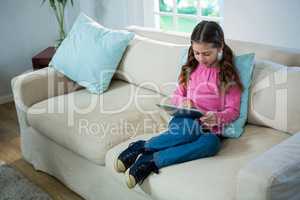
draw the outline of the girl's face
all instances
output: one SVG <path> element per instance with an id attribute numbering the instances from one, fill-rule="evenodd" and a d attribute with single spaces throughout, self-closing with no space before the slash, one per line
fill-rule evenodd
<path id="1" fill-rule="evenodd" d="M 209 66 L 216 65 L 217 63 L 217 55 L 221 50 L 221 48 L 215 48 L 212 43 L 208 43 L 200 42 L 202 43 L 192 42 L 192 47 L 194 54 L 195 59 L 201 64 L 203 64 Z"/>

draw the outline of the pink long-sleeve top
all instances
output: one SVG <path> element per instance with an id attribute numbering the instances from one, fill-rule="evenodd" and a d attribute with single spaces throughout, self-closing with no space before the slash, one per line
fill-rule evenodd
<path id="1" fill-rule="evenodd" d="M 191 74 L 189 79 L 187 88 L 186 89 L 179 83 L 176 89 L 172 95 L 171 102 L 173 105 L 180 106 L 184 100 L 188 99 L 192 100 L 194 107 L 204 112 L 211 111 L 215 113 L 217 118 L 218 124 L 210 130 L 216 134 L 222 134 L 223 129 L 224 125 L 228 124 L 238 118 L 240 111 L 240 106 L 241 92 L 237 85 L 233 85 L 229 87 L 224 95 L 222 95 L 219 86 L 219 67 L 208 67 L 200 63 L 195 70 Z"/>

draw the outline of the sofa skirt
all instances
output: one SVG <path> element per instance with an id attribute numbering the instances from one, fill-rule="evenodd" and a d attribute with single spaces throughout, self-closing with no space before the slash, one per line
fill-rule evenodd
<path id="1" fill-rule="evenodd" d="M 132 190 L 128 189 L 125 183 L 121 184 L 110 173 L 105 166 L 101 166 L 94 163 L 59 145 L 45 136 L 39 133 L 38 131 L 31 127 L 25 127 L 21 132 L 21 143 L 22 155 L 25 160 L 33 165 L 36 170 L 44 172 L 55 177 L 76 193 L 88 200 L 110 200 L 114 199 L 133 200 L 148 200 L 152 199 L 138 187 Z"/>

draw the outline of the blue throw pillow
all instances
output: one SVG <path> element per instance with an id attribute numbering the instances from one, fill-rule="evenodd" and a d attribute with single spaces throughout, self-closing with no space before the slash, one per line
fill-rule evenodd
<path id="1" fill-rule="evenodd" d="M 242 135 L 247 118 L 248 112 L 248 104 L 249 88 L 251 84 L 253 68 L 254 66 L 254 60 L 255 54 L 253 53 L 248 53 L 250 54 L 245 54 L 237 56 L 234 57 L 234 62 L 239 74 L 242 83 L 244 87 L 241 97 L 240 113 L 239 118 L 234 121 L 226 126 L 224 131 L 224 135 L 225 137 L 236 138 L 240 137 Z M 181 65 L 185 64 L 185 63 L 187 59 L 188 48 L 187 48 L 181 52 Z"/>
<path id="2" fill-rule="evenodd" d="M 108 88 L 113 75 L 129 42 L 133 39 L 134 33 L 123 30 L 112 30 L 104 27 L 81 12 L 74 23 L 70 32 L 57 50 L 49 65 L 53 67 L 57 70 L 76 82 L 80 85 L 86 87 L 91 93 L 101 94 Z"/>
<path id="3" fill-rule="evenodd" d="M 234 121 L 225 127 L 224 134 L 225 137 L 237 138 L 241 136 L 244 130 L 244 127 L 246 123 L 247 119 L 248 111 L 249 89 L 251 84 L 253 68 L 254 68 L 254 59 L 255 55 L 254 53 L 250 53 L 248 54 L 240 55 L 234 57 L 234 62 L 239 74 L 241 81 L 243 85 L 244 89 L 241 96 L 240 113 L 239 118 Z"/>

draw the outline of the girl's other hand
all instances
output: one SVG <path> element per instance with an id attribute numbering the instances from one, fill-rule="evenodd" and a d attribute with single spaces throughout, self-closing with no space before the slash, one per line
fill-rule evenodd
<path id="1" fill-rule="evenodd" d="M 211 129 L 212 127 L 217 125 L 217 117 L 215 113 L 211 111 L 207 111 L 209 112 L 206 112 L 204 116 L 200 117 L 200 120 L 203 126 L 208 128 Z"/>
<path id="2" fill-rule="evenodd" d="M 187 99 L 183 101 L 181 105 L 181 107 L 190 108 L 194 107 L 193 101 L 189 99 Z"/>

